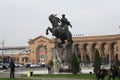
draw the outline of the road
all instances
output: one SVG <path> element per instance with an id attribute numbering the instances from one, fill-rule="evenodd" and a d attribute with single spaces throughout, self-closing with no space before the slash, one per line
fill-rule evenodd
<path id="1" fill-rule="evenodd" d="M 86 79 L 72 79 L 68 78 L 70 79 L 58 78 L 47 78 L 43 77 L 45 78 L 41 77 L 43 78 L 37 77 L 27 77 L 24 75 L 19 74 L 15 74 L 15 78 L 26 78 L 34 80 L 88 80 Z M 5 78 L 9 78 L 9 73 L 2 73 L 2 75 L 0 71 L 0 77 Z"/>
<path id="2" fill-rule="evenodd" d="M 27 77 L 28 70 L 29 71 L 31 71 L 35 74 L 48 74 L 48 72 L 47 68 L 42 67 L 44 68 L 15 68 L 15 74 L 16 78 Z M 0 77 L 5 77 L 9 78 L 10 73 L 10 69 L 6 69 L 8 70 L 0 70 Z"/>

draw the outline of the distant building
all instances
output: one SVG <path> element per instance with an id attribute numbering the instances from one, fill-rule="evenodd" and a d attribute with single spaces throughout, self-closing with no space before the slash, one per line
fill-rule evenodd
<path id="1" fill-rule="evenodd" d="M 0 48 L 0 60 L 2 63 L 2 55 L 3 57 L 3 62 L 5 63 L 9 63 L 10 59 L 11 58 L 15 60 L 15 62 L 24 64 L 24 63 L 28 62 L 29 58 L 29 51 L 28 47 L 24 46 L 19 47 L 21 46 L 17 47 L 8 47 Z M 3 56 L 2 54 L 3 52 Z"/>

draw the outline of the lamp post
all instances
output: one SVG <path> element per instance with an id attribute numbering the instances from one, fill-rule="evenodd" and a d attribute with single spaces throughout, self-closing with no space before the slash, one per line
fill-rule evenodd
<path id="1" fill-rule="evenodd" d="M 3 64 L 4 52 L 4 41 L 3 39 L 2 46 L 2 62 Z"/>

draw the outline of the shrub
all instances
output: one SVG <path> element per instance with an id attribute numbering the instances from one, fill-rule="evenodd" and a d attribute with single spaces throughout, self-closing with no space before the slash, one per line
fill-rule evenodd
<path id="1" fill-rule="evenodd" d="M 93 68 L 94 66 L 94 71 L 96 74 L 99 69 L 100 71 L 100 68 L 102 61 L 100 57 L 98 49 L 95 49 L 94 57 Z"/>
<path id="2" fill-rule="evenodd" d="M 75 53 L 72 54 L 71 65 L 71 70 L 74 75 L 75 75 L 79 72 L 80 68 L 79 66 L 79 62 L 75 54 Z"/>

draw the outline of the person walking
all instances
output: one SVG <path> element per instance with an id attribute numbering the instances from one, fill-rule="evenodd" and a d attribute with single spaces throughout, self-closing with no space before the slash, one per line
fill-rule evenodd
<path id="1" fill-rule="evenodd" d="M 115 65 L 111 65 L 111 69 L 110 67 L 108 76 L 109 77 L 108 80 L 111 80 L 109 79 L 113 78 L 113 80 L 115 80 L 116 76 L 117 78 L 119 74 L 117 68 L 116 70 Z"/>
<path id="2" fill-rule="evenodd" d="M 14 78 L 15 67 L 15 63 L 14 63 L 13 59 L 11 59 L 10 64 L 10 78 Z"/>

